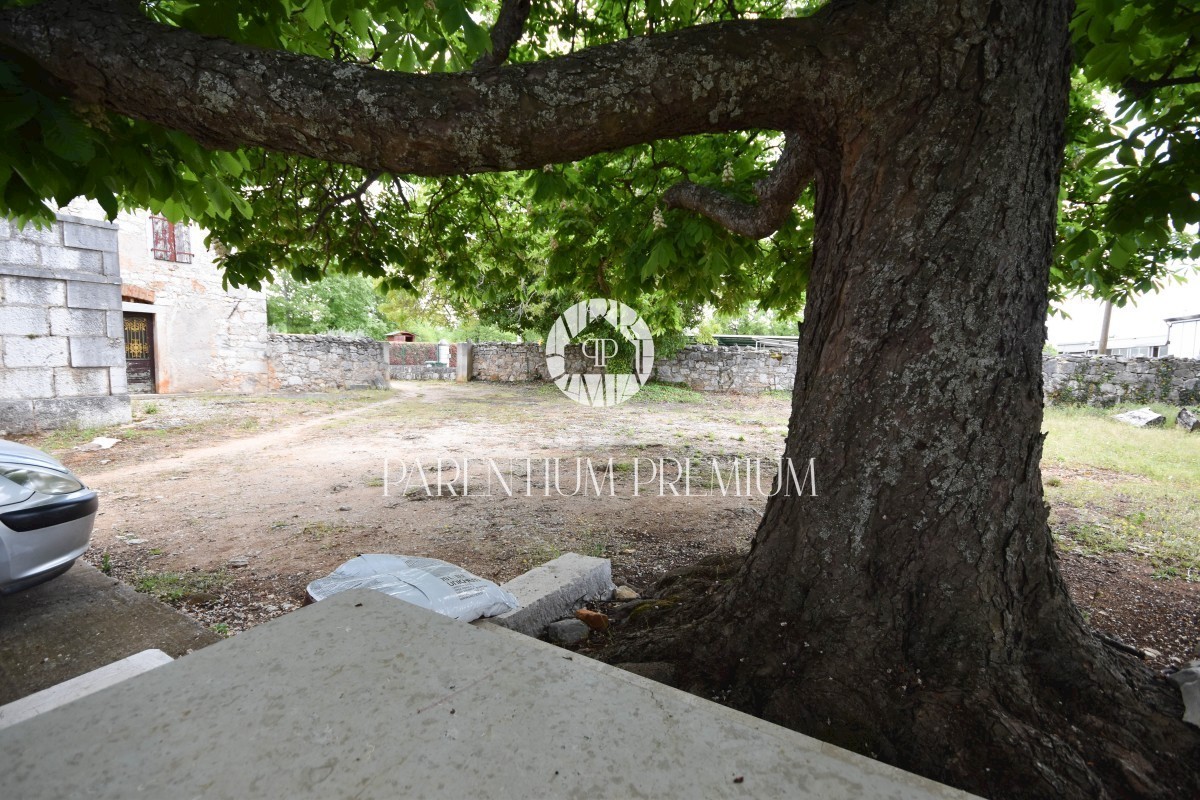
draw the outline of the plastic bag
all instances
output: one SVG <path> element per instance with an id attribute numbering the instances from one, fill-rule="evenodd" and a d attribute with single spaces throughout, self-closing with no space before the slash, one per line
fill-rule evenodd
<path id="1" fill-rule="evenodd" d="M 493 582 L 481 578 L 455 565 L 437 559 L 379 554 L 365 554 L 352 559 L 339 567 L 332 573 L 309 584 L 306 590 L 313 601 L 319 601 L 337 593 L 351 589 L 372 589 L 461 621 L 469 622 L 481 617 L 498 615 L 520 607 L 516 598 Z"/>

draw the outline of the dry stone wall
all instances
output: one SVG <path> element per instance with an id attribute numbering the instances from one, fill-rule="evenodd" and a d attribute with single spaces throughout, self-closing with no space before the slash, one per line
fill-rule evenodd
<path id="1" fill-rule="evenodd" d="M 538 380 L 549 380 L 543 347 L 540 343 L 532 342 L 523 343 L 479 343 L 472 346 L 472 366 L 471 379 L 502 382 L 522 382 Z"/>
<path id="2" fill-rule="evenodd" d="M 798 354 L 793 350 L 775 350 L 740 347 L 693 345 L 684 348 L 670 358 L 656 362 L 654 377 L 663 382 L 683 384 L 700 391 L 713 391 L 743 393 L 753 393 L 772 390 L 789 391 L 793 388 Z"/>
<path id="3" fill-rule="evenodd" d="M 388 386 L 388 343 L 365 338 L 354 338 L 333 336 L 271 333 L 268 337 L 267 350 L 267 367 L 269 386 L 272 391 L 321 392 L 336 390 L 374 388 L 385 390 Z"/>
<path id="4" fill-rule="evenodd" d="M 752 393 L 770 390 L 790 390 L 793 384 L 796 366 L 796 352 L 758 350 L 752 348 L 691 345 L 664 359 L 656 359 L 653 377 L 659 381 L 683 384 L 700 391 L 714 391 Z M 542 345 L 535 343 L 484 343 L 473 346 L 472 378 L 487 381 L 516 382 L 549 379 Z M 593 372 L 593 368 L 576 346 L 566 348 L 568 371 L 578 373 Z"/>
<path id="5" fill-rule="evenodd" d="M 394 380 L 445 380 L 452 381 L 456 379 L 457 373 L 457 368 L 448 366 L 418 365 L 400 365 L 392 364 L 390 368 L 390 377 Z"/>
<path id="6" fill-rule="evenodd" d="M 1135 358 L 1062 355 L 1045 357 L 1042 367 L 1046 404 L 1085 404 L 1107 406 L 1122 403 L 1143 403 L 1160 402 L 1183 406 L 1200 405 L 1200 361 L 1174 358 Z M 771 390 L 790 391 L 794 385 L 797 352 L 741 347 L 690 345 L 668 358 L 656 359 L 653 377 L 662 382 L 682 384 L 700 391 L 751 393 Z M 549 381 L 542 344 L 536 343 L 481 343 L 473 346 L 471 377 L 477 380 L 505 382 Z M 392 367 L 394 379 L 454 379 L 454 370 L 443 370 L 444 375 L 426 367 Z M 567 350 L 568 370 L 580 373 L 592 370 L 577 348 Z"/>
<path id="7" fill-rule="evenodd" d="M 1078 355 L 1047 356 L 1043 362 L 1043 388 L 1047 404 L 1084 404 L 1096 406 L 1109 406 L 1119 403 L 1146 403 L 1159 402 L 1182 406 L 1200 405 L 1200 361 L 1170 357 L 1154 358 L 1101 357 Z"/>

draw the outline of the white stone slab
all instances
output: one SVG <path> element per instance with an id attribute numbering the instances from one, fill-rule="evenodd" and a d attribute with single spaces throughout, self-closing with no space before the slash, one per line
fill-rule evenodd
<path id="1" fill-rule="evenodd" d="M 0 782 L 5 796 L 27 800 L 165 798 L 292 800 L 431 798 L 725 798 L 774 797 L 801 800 L 966 798 L 964 793 L 510 631 L 463 624 L 376 592 L 355 589 L 281 617 L 175 662 L 0 731 Z"/>
<path id="2" fill-rule="evenodd" d="M 540 636 L 550 623 L 568 616 L 589 600 L 608 600 L 614 589 L 611 577 L 611 562 L 607 559 L 585 556 L 574 553 L 566 553 L 507 582 L 502 587 L 513 594 L 521 604 L 520 608 L 496 617 L 490 617 L 488 621 L 531 636 Z"/>
<path id="3" fill-rule="evenodd" d="M 165 664 L 172 662 L 172 657 L 159 649 L 148 649 L 12 702 L 0 707 L 0 729 L 16 724 Z"/>
<path id="4" fill-rule="evenodd" d="M 1141 408 L 1143 409 L 1133 410 L 1119 414 L 1113 416 L 1113 419 L 1138 427 L 1158 427 L 1164 425 L 1166 418 L 1149 408 Z"/>

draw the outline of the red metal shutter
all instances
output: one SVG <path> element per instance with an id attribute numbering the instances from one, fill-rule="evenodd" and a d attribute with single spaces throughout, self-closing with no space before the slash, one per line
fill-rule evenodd
<path id="1" fill-rule="evenodd" d="M 154 257 L 159 260 L 175 261 L 175 240 L 173 226 L 168 220 L 162 217 L 151 217 L 152 239 L 152 252 Z"/>

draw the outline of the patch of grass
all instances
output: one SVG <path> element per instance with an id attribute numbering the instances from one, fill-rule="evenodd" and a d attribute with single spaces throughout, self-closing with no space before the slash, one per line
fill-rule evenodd
<path id="1" fill-rule="evenodd" d="M 707 398 L 704 393 L 694 390 L 682 384 L 675 384 L 652 381 L 644 386 L 629 402 L 635 402 L 641 404 L 666 403 L 682 403 L 691 404 L 704 402 Z"/>
<path id="2" fill-rule="evenodd" d="M 195 595 L 217 593 L 232 581 L 232 577 L 224 571 L 208 572 L 198 571 L 196 572 L 163 572 L 159 573 L 143 572 L 134 580 L 134 587 L 137 591 L 151 595 L 164 602 L 179 602 Z"/>
<path id="3" fill-rule="evenodd" d="M 70 449 L 78 445 L 87 443 L 97 437 L 105 434 L 106 429 L 99 427 L 80 428 L 76 427 L 69 427 L 46 433 L 38 439 L 25 442 L 50 453 L 56 453 Z"/>
<path id="4" fill-rule="evenodd" d="M 1044 463 L 1111 470 L 1135 476 L 1193 486 L 1200 485 L 1200 437 L 1185 432 L 1173 424 L 1178 408 L 1162 405 L 1152 405 L 1154 410 L 1167 417 L 1167 424 L 1161 428 L 1136 428 L 1111 419 L 1114 414 L 1142 406 L 1120 406 L 1108 409 L 1084 407 L 1053 407 L 1046 410 L 1043 427 L 1047 435 L 1044 456 Z"/>
<path id="5" fill-rule="evenodd" d="M 148 415 L 154 415 L 159 412 L 159 408 L 157 404 L 153 402 L 149 402 L 141 407 L 141 413 Z"/>
<path id="6" fill-rule="evenodd" d="M 1052 476 L 1045 481 L 1046 493 L 1052 505 L 1051 524 L 1060 541 L 1089 553 L 1128 553 L 1144 558 L 1156 569 L 1155 576 L 1163 579 L 1200 573 L 1200 505 L 1195 499 L 1200 493 L 1200 439 L 1172 425 L 1176 409 L 1161 405 L 1151 407 L 1168 418 L 1168 425 L 1158 429 L 1137 429 L 1111 419 L 1112 415 L 1135 406 L 1102 409 L 1083 407 L 1053 407 L 1046 410 L 1044 427 L 1047 433 L 1042 466 L 1063 471 L 1062 477 Z"/>
<path id="7" fill-rule="evenodd" d="M 231 635 L 229 625 L 223 622 L 219 622 L 211 625 L 209 628 L 219 635 L 227 638 Z"/>
<path id="8" fill-rule="evenodd" d="M 543 541 L 539 541 L 524 550 L 521 560 L 528 570 L 546 563 L 562 555 L 562 551 L 555 545 Z"/>

